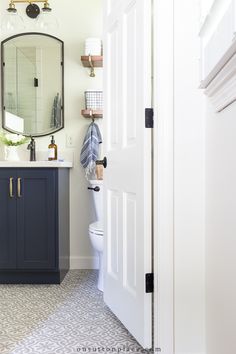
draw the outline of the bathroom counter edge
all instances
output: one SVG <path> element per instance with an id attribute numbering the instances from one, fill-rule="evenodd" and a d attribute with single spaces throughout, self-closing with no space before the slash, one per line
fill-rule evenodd
<path id="1" fill-rule="evenodd" d="M 73 167 L 73 163 L 69 161 L 62 161 L 64 162 L 56 161 L 0 161 L 0 168 L 12 168 L 10 167 L 16 168 L 14 167 L 21 168 L 19 167 L 25 168 L 23 167 L 32 168 L 71 168 Z"/>

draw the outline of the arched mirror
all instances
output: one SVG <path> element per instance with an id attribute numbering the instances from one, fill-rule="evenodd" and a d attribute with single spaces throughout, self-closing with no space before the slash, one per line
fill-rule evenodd
<path id="1" fill-rule="evenodd" d="M 2 67 L 2 127 L 8 131 L 29 136 L 42 136 L 50 134 L 64 128 L 64 112 L 63 108 L 64 104 L 63 84 L 64 70 L 64 49 L 63 42 L 57 38 L 46 34 L 34 33 L 27 33 L 14 36 L 7 39 L 1 43 L 2 55 L 1 61 Z"/>

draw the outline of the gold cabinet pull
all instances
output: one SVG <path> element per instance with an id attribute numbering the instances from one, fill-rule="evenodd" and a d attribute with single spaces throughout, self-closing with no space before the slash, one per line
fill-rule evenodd
<path id="1" fill-rule="evenodd" d="M 17 188 L 18 198 L 21 198 L 22 197 L 21 192 L 21 178 L 18 178 L 17 181 Z"/>
<path id="2" fill-rule="evenodd" d="M 13 189 L 13 182 L 14 178 L 12 177 L 10 177 L 9 182 L 9 194 L 10 198 L 14 198 Z"/>

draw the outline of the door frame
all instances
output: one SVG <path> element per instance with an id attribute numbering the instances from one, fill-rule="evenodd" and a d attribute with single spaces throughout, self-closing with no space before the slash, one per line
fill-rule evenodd
<path id="1" fill-rule="evenodd" d="M 153 0 L 153 91 L 154 122 L 153 139 L 154 139 L 153 150 L 154 159 L 153 176 L 154 181 L 153 186 L 153 201 L 154 211 L 153 216 L 154 238 L 153 242 L 154 246 L 153 254 L 154 260 L 154 348 L 160 348 L 162 354 L 174 354 L 174 239 L 174 0 Z"/>

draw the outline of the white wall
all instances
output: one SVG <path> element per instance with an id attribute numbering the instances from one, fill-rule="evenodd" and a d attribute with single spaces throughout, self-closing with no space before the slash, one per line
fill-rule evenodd
<path id="1" fill-rule="evenodd" d="M 214 113 L 214 108 L 206 97 L 205 107 L 206 106 L 205 116 L 206 132 L 206 332 L 207 354 L 231 354 L 236 352 L 236 341 L 235 337 L 236 319 L 236 307 L 235 303 L 236 295 L 236 259 L 235 255 L 236 243 L 236 219 L 235 215 L 236 205 L 236 163 L 234 155 L 234 149 L 236 149 L 236 141 L 235 137 L 236 125 L 236 103 L 231 105 L 220 113 Z M 220 19 L 231 2 L 230 0 L 217 0 L 205 25 L 203 33 L 204 40 L 206 43 L 215 31 Z M 230 23 L 228 28 L 221 28 L 221 33 L 218 29 L 218 35 L 224 38 L 223 34 L 227 30 L 232 39 L 234 34 L 230 33 L 231 27 Z M 222 40 L 218 45 L 220 49 L 225 46 L 225 41 Z M 205 7 L 205 0 L 201 0 L 203 11 Z"/>
<path id="2" fill-rule="evenodd" d="M 235 214 L 236 208 L 236 161 L 235 157 L 236 141 L 235 137 L 236 127 L 236 105 L 235 103 L 220 113 L 214 114 L 211 104 L 207 102 L 206 121 L 206 248 L 207 301 L 207 354 L 231 354 L 236 352 L 236 339 L 235 335 L 236 321 L 236 239 L 236 218 Z"/>
<path id="3" fill-rule="evenodd" d="M 61 1 L 51 0 L 50 4 L 54 11 L 60 22 L 60 27 L 57 32 L 52 33 L 64 41 L 65 47 L 65 129 L 55 134 L 55 139 L 59 149 L 59 155 L 63 155 L 63 151 L 74 152 L 74 167 L 71 173 L 70 216 L 71 264 L 72 268 L 84 267 L 86 268 L 90 266 L 93 253 L 88 237 L 88 225 L 91 220 L 91 206 L 87 189 L 87 183 L 85 179 L 84 174 L 79 162 L 80 151 L 82 143 L 89 121 L 82 117 L 80 113 L 81 109 L 84 108 L 84 101 L 83 92 L 88 88 L 98 88 L 102 87 L 102 69 L 96 70 L 96 78 L 90 78 L 88 70 L 82 67 L 80 56 L 83 55 L 84 39 L 91 36 L 102 37 L 102 0 L 86 0 L 74 1 L 69 4 L 68 1 Z M 36 146 L 38 150 L 46 150 L 50 140 L 50 136 L 36 139 Z M 72 135 L 74 143 L 74 149 L 67 149 L 66 144 L 66 138 L 67 134 Z M 7 6 L 7 2 L 1 0 L 0 9 L 1 14 L 4 13 Z M 25 17 L 24 12 L 25 4 L 17 5 L 17 8 L 22 9 L 21 14 Z M 0 41 L 4 37 L 0 35 Z M 31 19 L 29 23 L 33 23 Z M 30 30 L 34 30 L 33 26 Z"/>
<path id="4" fill-rule="evenodd" d="M 205 353 L 205 266 L 204 262 L 205 250 L 205 232 L 204 228 L 205 216 L 204 192 L 205 178 L 204 163 L 205 159 L 204 152 L 204 128 L 205 122 L 203 93 L 198 89 L 199 83 L 199 41 L 198 37 L 199 19 L 199 2 L 195 0 L 174 0 L 174 7 L 174 309 L 174 322 L 175 354 Z"/>
<path id="5" fill-rule="evenodd" d="M 231 354 L 236 352 L 235 330 L 236 326 L 236 270 L 236 259 L 235 255 L 236 243 L 236 219 L 235 215 L 236 205 L 236 161 L 234 155 L 236 144 L 235 134 L 236 128 L 236 102 L 220 113 L 215 114 L 211 105 L 204 96 L 202 91 L 197 89 L 199 84 L 198 75 L 198 20 L 197 13 L 198 1 L 190 0 L 174 0 L 175 7 L 174 34 L 175 39 L 174 80 L 174 157 L 175 162 L 174 171 L 174 188 L 175 192 L 174 209 L 174 309 L 174 354 L 204 353 L 209 354 Z M 208 39 L 214 32 L 214 27 L 218 20 L 212 14 L 210 20 L 210 32 L 205 34 Z M 220 13 L 225 7 L 226 1 L 217 1 L 216 15 L 220 17 Z M 169 105 L 173 104 L 169 93 Z M 163 102 L 159 102 L 159 106 L 163 107 Z M 165 354 L 169 353 L 162 348 Z M 166 74 L 168 79 L 169 70 Z M 206 4 L 203 0 L 204 8 Z"/>

